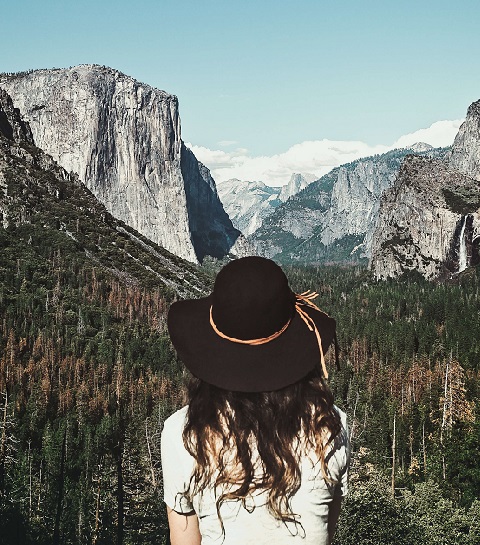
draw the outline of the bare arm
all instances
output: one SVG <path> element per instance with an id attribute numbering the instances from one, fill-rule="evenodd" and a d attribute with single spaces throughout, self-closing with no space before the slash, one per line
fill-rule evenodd
<path id="1" fill-rule="evenodd" d="M 329 545 L 333 542 L 334 535 L 341 508 L 342 496 L 338 495 L 334 495 L 332 499 L 329 509 L 328 520 L 328 525 Z"/>
<path id="2" fill-rule="evenodd" d="M 198 518 L 196 514 L 194 513 L 187 515 L 178 513 L 167 506 L 167 512 L 170 534 L 171 545 L 201 545 L 201 535 L 199 529 Z"/>

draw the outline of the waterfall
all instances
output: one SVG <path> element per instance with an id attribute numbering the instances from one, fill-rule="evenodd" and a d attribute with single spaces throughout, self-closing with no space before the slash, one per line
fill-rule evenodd
<path id="1" fill-rule="evenodd" d="M 465 232 L 467 217 L 466 215 L 463 220 L 463 224 L 461 230 L 459 240 L 459 265 L 458 272 L 464 271 L 467 267 L 467 250 Z"/>

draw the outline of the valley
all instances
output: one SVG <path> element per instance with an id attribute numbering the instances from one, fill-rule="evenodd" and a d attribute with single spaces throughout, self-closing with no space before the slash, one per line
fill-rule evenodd
<path id="1" fill-rule="evenodd" d="M 6 543 L 58 545 L 66 543 L 127 544 L 167 543 L 167 523 L 162 497 L 159 439 L 165 418 L 183 404 L 187 375 L 172 347 L 166 327 L 166 315 L 172 301 L 209 294 L 218 268 L 231 259 L 257 252 L 282 264 L 294 291 L 318 290 L 320 307 L 336 319 L 340 348 L 340 370 L 335 369 L 333 354 L 329 352 L 330 384 L 339 406 L 347 412 L 352 443 L 351 493 L 345 503 L 335 544 L 367 543 L 373 537 L 379 545 L 420 543 L 479 544 L 480 474 L 476 457 L 480 446 L 479 400 L 480 376 L 480 231 L 480 102 L 472 104 L 452 148 L 407 147 L 342 165 L 317 180 L 300 174 L 274 190 L 261 182 L 231 181 L 222 188 L 182 141 L 177 98 L 104 66 L 83 65 L 73 68 L 0 75 L 0 523 Z M 381 514 L 384 525 L 371 524 Z"/>

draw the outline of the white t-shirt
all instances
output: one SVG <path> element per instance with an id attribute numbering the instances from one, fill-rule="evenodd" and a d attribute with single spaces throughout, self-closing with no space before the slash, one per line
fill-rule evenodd
<path id="1" fill-rule="evenodd" d="M 257 545 L 292 545 L 297 542 L 306 545 L 328 545 L 328 517 L 329 505 L 335 495 L 346 495 L 349 451 L 345 412 L 338 409 L 342 421 L 343 429 L 326 458 L 331 478 L 339 484 L 334 486 L 324 480 L 316 455 L 305 456 L 301 461 L 301 487 L 291 499 L 293 513 L 298 514 L 301 525 L 292 523 L 284 523 L 275 519 L 269 512 L 265 504 L 266 493 L 258 493 L 246 499 L 246 508 L 238 501 L 226 501 L 222 503 L 220 511 L 224 526 L 224 535 L 217 514 L 215 488 L 205 490 L 190 503 L 183 493 L 188 487 L 195 464 L 195 460 L 184 447 L 182 435 L 186 420 L 187 406 L 172 414 L 165 422 L 162 437 L 162 465 L 164 484 L 164 500 L 168 507 L 180 513 L 190 513 L 194 510 L 198 517 L 203 545 L 244 545 L 251 542 Z"/>

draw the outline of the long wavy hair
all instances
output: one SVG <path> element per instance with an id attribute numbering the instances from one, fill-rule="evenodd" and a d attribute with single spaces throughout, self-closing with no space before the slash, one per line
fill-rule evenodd
<path id="1" fill-rule="evenodd" d="M 212 485 L 219 491 L 217 498 L 217 513 L 222 524 L 220 509 L 222 502 L 230 500 L 240 500 L 246 508 L 246 498 L 254 492 L 268 492 L 267 506 L 270 513 L 278 520 L 297 523 L 298 519 L 292 511 L 290 500 L 299 488 L 301 481 L 300 460 L 302 453 L 315 450 L 323 475 L 327 482 L 333 482 L 328 473 L 326 458 L 329 447 L 340 433 L 342 428 L 339 414 L 334 407 L 333 396 L 318 371 L 313 371 L 300 381 L 277 391 L 253 393 L 233 392 L 216 387 L 196 378 L 192 378 L 188 387 L 189 405 L 183 439 L 186 448 L 196 461 L 195 468 L 186 494 L 190 499 Z"/>

